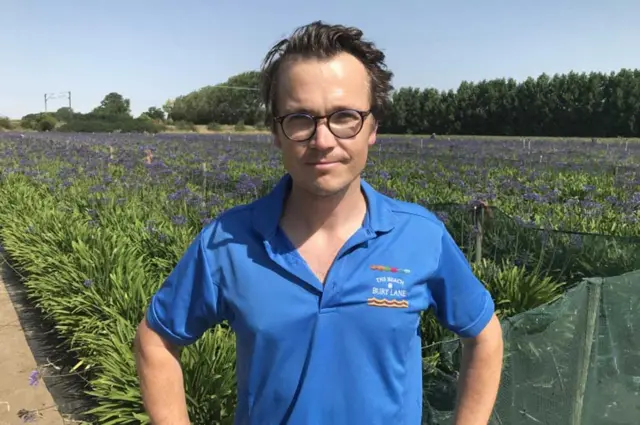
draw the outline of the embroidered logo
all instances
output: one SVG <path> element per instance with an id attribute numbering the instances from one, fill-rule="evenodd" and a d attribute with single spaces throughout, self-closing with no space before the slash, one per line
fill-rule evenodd
<path id="1" fill-rule="evenodd" d="M 367 299 L 367 304 L 371 306 L 379 307 L 398 308 L 408 308 L 408 300 L 402 300 L 400 301 L 395 299 L 377 298 L 372 298 Z"/>
<path id="2" fill-rule="evenodd" d="M 372 289 L 371 296 L 367 300 L 368 305 L 377 307 L 400 308 L 408 308 L 407 293 L 404 280 L 398 277 L 392 276 L 380 276 L 375 278 L 375 283 Z M 371 266 L 371 269 L 375 270 L 395 272 L 401 272 L 407 274 L 411 271 L 405 269 L 391 268 L 383 266 Z"/>
<path id="3" fill-rule="evenodd" d="M 372 265 L 371 264 L 370 269 L 380 271 L 385 271 L 394 273 L 398 273 L 409 274 L 410 270 L 409 269 L 405 269 L 393 267 L 378 265 Z"/>

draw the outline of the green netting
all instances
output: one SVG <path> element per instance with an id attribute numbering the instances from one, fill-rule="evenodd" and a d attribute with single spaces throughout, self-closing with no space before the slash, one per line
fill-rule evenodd
<path id="1" fill-rule="evenodd" d="M 554 301 L 519 311 L 513 315 L 502 318 L 505 346 L 505 359 L 500 390 L 491 424 L 611 425 L 640 423 L 640 343 L 636 333 L 640 326 L 640 246 L 638 238 L 619 238 L 610 236 L 549 231 L 524 227 L 497 210 L 454 205 L 434 207 L 469 258 L 476 263 L 489 259 L 501 264 L 512 262 L 540 279 L 549 277 L 564 283 L 562 295 Z M 458 340 L 454 339 L 432 345 L 442 361 L 425 375 L 425 424 L 448 425 L 451 420 L 459 362 L 460 346 Z"/>
<path id="2" fill-rule="evenodd" d="M 477 205 L 440 204 L 428 206 L 444 221 L 455 240 L 472 262 L 480 258 L 498 262 L 509 261 L 517 265 L 521 265 L 541 275 L 552 277 L 557 280 L 571 284 L 593 276 L 605 277 L 619 275 L 640 268 L 640 237 L 621 237 L 598 234 L 558 231 L 537 228 L 527 223 L 516 220 L 496 208 Z"/>
<path id="3" fill-rule="evenodd" d="M 559 300 L 502 321 L 505 341 L 505 361 L 500 389 L 491 424 L 523 425 L 527 424 L 616 425 L 640 423 L 640 342 L 634 335 L 640 327 L 640 270 L 616 277 L 587 279 L 571 289 Z M 427 405 L 426 423 L 446 425 L 451 423 L 451 411 L 437 411 L 433 405 Z"/>

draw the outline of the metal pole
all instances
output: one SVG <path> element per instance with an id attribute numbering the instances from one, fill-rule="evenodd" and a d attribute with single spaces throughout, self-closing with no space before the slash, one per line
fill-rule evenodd
<path id="1" fill-rule="evenodd" d="M 592 349 L 597 331 L 598 317 L 603 279 L 598 279 L 586 282 L 587 296 L 587 311 L 585 323 L 585 330 L 582 336 L 582 348 L 577 360 L 578 366 L 577 383 L 571 413 L 570 425 L 583 425 L 582 420 L 585 394 L 589 375 L 589 369 Z"/>
<path id="2" fill-rule="evenodd" d="M 481 207 L 479 220 L 477 218 L 477 225 L 476 244 L 475 259 L 475 263 L 479 263 L 482 259 L 482 252 L 483 236 L 484 228 L 483 230 L 484 214 L 484 209 L 485 208 Z"/>

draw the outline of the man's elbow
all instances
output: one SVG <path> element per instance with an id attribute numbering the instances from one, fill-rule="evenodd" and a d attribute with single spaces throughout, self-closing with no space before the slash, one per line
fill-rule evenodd
<path id="1" fill-rule="evenodd" d="M 462 338 L 463 345 L 471 347 L 495 354 L 502 356 L 504 346 L 502 328 L 499 320 L 494 313 L 490 320 L 480 333 L 476 336 L 471 338 Z"/>
<path id="2" fill-rule="evenodd" d="M 136 356 L 140 355 L 144 347 L 144 337 L 143 333 L 146 332 L 146 329 L 142 329 L 147 327 L 146 318 L 143 318 L 141 322 L 137 326 L 135 335 L 133 341 L 133 349 Z"/>
<path id="3" fill-rule="evenodd" d="M 180 352 L 180 348 L 170 343 L 163 338 L 154 330 L 149 325 L 145 316 L 138 325 L 136 331 L 133 343 L 133 348 L 136 358 L 144 357 L 149 351 L 157 352 L 157 350 L 170 352 L 174 357 L 178 358 Z"/>
<path id="4" fill-rule="evenodd" d="M 134 348 L 138 353 L 144 346 L 145 342 L 148 338 L 147 334 L 152 330 L 149 326 L 145 315 L 142 319 L 138 324 L 135 335 L 134 341 Z"/>

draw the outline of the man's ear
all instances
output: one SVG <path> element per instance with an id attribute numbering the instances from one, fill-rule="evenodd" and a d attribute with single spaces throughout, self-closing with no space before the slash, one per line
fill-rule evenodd
<path id="1" fill-rule="evenodd" d="M 373 128 L 369 136 L 368 143 L 370 145 L 371 145 L 375 144 L 377 136 L 378 125 L 378 121 L 374 121 Z"/>
<path id="2" fill-rule="evenodd" d="M 273 132 L 272 134 L 273 136 L 274 146 L 279 149 L 281 149 L 281 143 L 279 135 L 278 136 L 277 132 Z"/>

